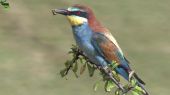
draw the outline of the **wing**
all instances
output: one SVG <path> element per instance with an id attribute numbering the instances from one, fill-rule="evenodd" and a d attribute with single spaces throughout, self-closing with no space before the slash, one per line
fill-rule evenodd
<path id="1" fill-rule="evenodd" d="M 108 61 L 110 62 L 115 61 L 117 62 L 119 66 L 120 66 L 125 70 L 119 69 L 119 71 L 118 72 L 127 79 L 130 77 L 126 74 L 130 71 L 131 71 L 131 70 L 128 63 L 129 63 L 127 59 L 124 57 L 122 52 L 116 41 L 113 37 L 112 35 L 101 33 L 95 32 L 92 37 L 92 43 L 93 45 L 100 55 Z M 136 73 L 135 72 L 134 76 L 141 84 L 145 84 L 145 82 L 138 77 Z"/>
<path id="2" fill-rule="evenodd" d="M 128 62 L 124 56 L 123 55 L 122 51 L 119 47 L 116 41 L 112 36 L 113 35 L 107 34 L 106 34 L 99 32 L 101 33 L 97 32 L 94 32 L 92 38 L 92 43 L 95 48 L 101 56 L 103 56 L 106 60 L 110 62 L 115 61 L 120 65 L 126 68 L 126 69 L 130 69 L 128 63 Z"/>

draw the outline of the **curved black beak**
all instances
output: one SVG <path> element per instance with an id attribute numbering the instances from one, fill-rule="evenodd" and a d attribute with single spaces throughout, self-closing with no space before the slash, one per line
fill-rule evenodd
<path id="1" fill-rule="evenodd" d="M 67 15 L 68 11 L 67 9 L 53 9 L 52 11 L 53 15 L 59 14 L 66 15 Z"/>

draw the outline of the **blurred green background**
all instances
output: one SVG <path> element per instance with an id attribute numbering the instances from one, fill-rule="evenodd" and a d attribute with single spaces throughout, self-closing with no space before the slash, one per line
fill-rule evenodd
<path id="1" fill-rule="evenodd" d="M 150 93 L 152 95 L 168 95 L 170 92 L 170 60 L 170 6 L 170 0 L 9 0 L 11 8 L 7 11 L 3 10 L 2 6 L 0 6 L 0 95 L 113 95 L 113 93 L 105 93 L 102 84 L 97 92 L 93 92 L 93 85 L 97 80 L 101 80 L 97 72 L 93 78 L 89 78 L 87 72 L 78 79 L 71 73 L 69 75 L 67 80 L 60 77 L 59 72 L 64 66 L 64 62 L 70 57 L 67 53 L 74 42 L 71 31 L 71 28 L 67 20 L 63 16 L 59 15 L 53 16 L 50 9 L 59 8 L 65 8 L 74 4 L 84 4 L 92 7 L 97 17 L 112 33 L 118 41 L 125 54 L 130 61 L 133 68 L 147 84 L 146 88 Z"/>

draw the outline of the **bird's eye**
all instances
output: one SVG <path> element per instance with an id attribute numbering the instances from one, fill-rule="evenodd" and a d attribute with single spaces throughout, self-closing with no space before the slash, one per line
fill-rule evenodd
<path id="1" fill-rule="evenodd" d="M 80 11 L 79 11 L 75 14 L 80 15 Z"/>

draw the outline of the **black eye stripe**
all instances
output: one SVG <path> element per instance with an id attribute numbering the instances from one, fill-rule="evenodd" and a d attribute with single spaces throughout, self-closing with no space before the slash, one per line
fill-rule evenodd
<path id="1" fill-rule="evenodd" d="M 72 11 L 68 12 L 68 15 L 74 15 L 87 18 L 87 13 L 86 12 L 78 11 Z"/>
<path id="2" fill-rule="evenodd" d="M 84 12 L 78 11 L 74 11 L 70 13 L 73 15 L 79 15 L 84 14 Z"/>

